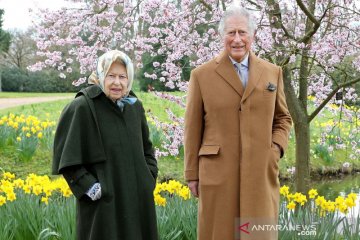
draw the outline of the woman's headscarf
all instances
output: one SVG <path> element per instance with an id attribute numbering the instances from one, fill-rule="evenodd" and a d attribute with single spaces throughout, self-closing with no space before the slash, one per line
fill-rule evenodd
<path id="1" fill-rule="evenodd" d="M 127 71 L 128 83 L 128 87 L 127 85 L 128 90 L 126 94 L 126 97 L 130 91 L 132 87 L 134 76 L 134 71 L 133 64 L 130 58 L 126 54 L 121 51 L 117 50 L 110 50 L 98 58 L 96 71 L 95 71 L 89 76 L 88 81 L 89 84 L 96 84 L 100 86 L 103 91 L 104 89 L 104 81 L 107 74 L 112 64 L 113 63 L 117 61 L 125 65 L 126 71 Z"/>

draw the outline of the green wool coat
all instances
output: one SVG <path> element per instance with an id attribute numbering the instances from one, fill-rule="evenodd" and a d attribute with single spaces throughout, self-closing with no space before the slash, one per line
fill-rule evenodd
<path id="1" fill-rule="evenodd" d="M 100 239 L 115 240 L 119 239 L 130 240 L 147 240 L 158 239 L 155 208 L 153 195 L 158 169 L 151 142 L 149 138 L 149 131 L 143 107 L 139 100 L 132 105 L 126 104 L 123 112 L 109 99 L 105 95 L 99 87 L 94 85 L 80 91 L 77 96 L 62 112 L 57 129 L 54 143 L 53 174 L 63 174 L 77 200 L 77 239 L 91 240 Z M 84 193 L 96 182 L 100 182 L 102 189 L 102 196 L 98 201 L 93 201 Z"/>

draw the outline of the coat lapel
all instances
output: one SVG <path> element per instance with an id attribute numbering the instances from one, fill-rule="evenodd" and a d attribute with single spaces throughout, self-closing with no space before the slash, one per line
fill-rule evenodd
<path id="1" fill-rule="evenodd" d="M 230 59 L 226 53 L 227 52 L 224 52 L 218 56 L 216 60 L 218 64 L 218 65 L 215 70 L 241 97 L 244 93 L 244 89 L 238 76 L 232 64 Z"/>
<path id="2" fill-rule="evenodd" d="M 250 95 L 255 88 L 259 81 L 261 77 L 263 71 L 263 67 L 259 60 L 254 54 L 255 53 L 250 52 L 249 59 L 249 76 L 247 86 L 244 93 L 243 98 L 242 96 L 241 102 L 244 102 Z"/>

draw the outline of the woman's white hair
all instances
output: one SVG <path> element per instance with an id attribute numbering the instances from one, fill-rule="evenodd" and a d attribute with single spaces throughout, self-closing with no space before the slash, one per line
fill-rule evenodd
<path id="1" fill-rule="evenodd" d="M 219 23 L 218 30 L 220 35 L 223 36 L 225 35 L 225 24 L 227 19 L 231 17 L 245 17 L 248 21 L 248 29 L 250 34 L 252 35 L 255 33 L 256 27 L 256 22 L 254 18 L 249 11 L 244 8 L 234 4 L 233 4 L 229 6 L 224 13 Z"/>

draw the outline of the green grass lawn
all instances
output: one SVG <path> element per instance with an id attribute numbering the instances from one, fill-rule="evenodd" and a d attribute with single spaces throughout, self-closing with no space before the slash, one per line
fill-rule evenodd
<path id="1" fill-rule="evenodd" d="M 64 100 L 60 100 L 56 101 L 39 103 L 35 104 L 31 104 L 13 107 L 11 108 L 1 109 L 0 112 L 0 116 L 7 115 L 10 113 L 18 114 L 31 115 L 35 116 L 42 120 L 46 120 L 47 119 L 51 121 L 57 121 L 63 108 L 72 100 L 70 99 L 66 99 Z"/>
<path id="2" fill-rule="evenodd" d="M 32 97 L 41 97 L 58 96 L 71 96 L 75 94 L 73 93 L 39 93 L 25 92 L 27 93 L 19 92 L 0 92 L 0 98 L 15 98 Z"/>

